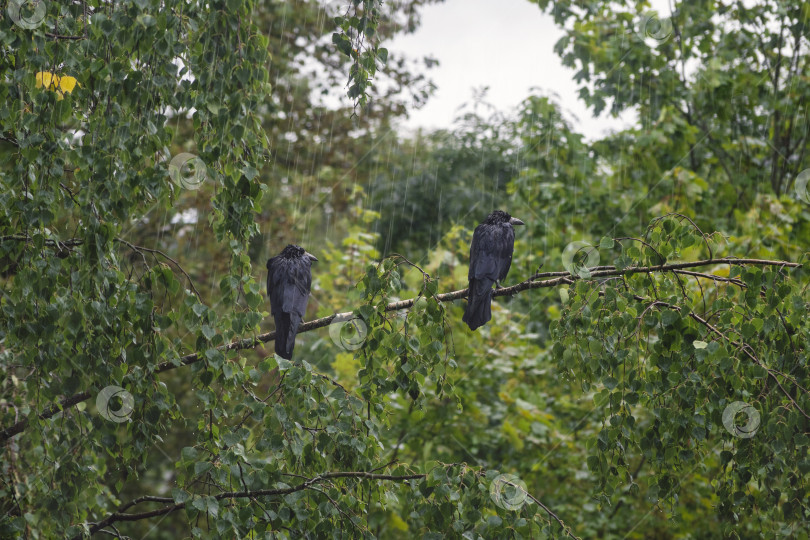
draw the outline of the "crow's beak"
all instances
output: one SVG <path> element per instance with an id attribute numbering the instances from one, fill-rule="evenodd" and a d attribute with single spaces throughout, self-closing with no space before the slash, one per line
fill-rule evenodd
<path id="1" fill-rule="evenodd" d="M 311 259 L 313 261 L 318 261 L 317 257 L 316 257 L 310 253 L 309 252 L 305 252 L 305 255 Z"/>
<path id="2" fill-rule="evenodd" d="M 510 224 L 515 225 L 525 225 L 525 223 L 521 220 L 517 218 L 513 217 L 510 220 Z"/>

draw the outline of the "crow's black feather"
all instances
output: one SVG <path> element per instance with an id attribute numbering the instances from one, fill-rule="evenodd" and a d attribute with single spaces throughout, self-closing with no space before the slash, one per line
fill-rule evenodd
<path id="1" fill-rule="evenodd" d="M 268 276 L 267 281 L 267 290 L 271 305 L 271 313 L 274 318 L 276 327 L 275 346 L 275 353 L 286 359 L 291 359 L 297 332 L 305 314 L 311 286 L 311 262 L 316 259 L 302 248 L 295 245 L 288 245 L 281 253 L 267 261 Z"/>
<path id="2" fill-rule="evenodd" d="M 492 286 L 496 281 L 500 282 L 506 277 L 511 266 L 515 236 L 513 224 L 523 224 L 523 222 L 512 217 L 507 213 L 496 209 L 474 231 L 470 249 L 469 286 L 468 302 L 463 319 L 473 331 L 491 319 L 491 304 Z"/>

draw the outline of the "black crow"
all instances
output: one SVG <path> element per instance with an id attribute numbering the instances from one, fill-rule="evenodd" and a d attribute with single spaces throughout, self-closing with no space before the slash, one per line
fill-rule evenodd
<path id="1" fill-rule="evenodd" d="M 305 314 L 311 283 L 311 264 L 318 259 L 297 245 L 287 245 L 281 253 L 267 261 L 268 276 L 267 281 L 267 290 L 271 305 L 271 313 L 274 317 L 276 329 L 275 344 L 275 353 L 290 361 L 293 351 L 297 330 Z"/>
<path id="2" fill-rule="evenodd" d="M 482 223 L 477 226 L 474 232 L 470 248 L 470 266 L 468 275 L 469 285 L 468 303 L 462 320 L 467 323 L 471 330 L 475 330 L 491 319 L 491 305 L 492 285 L 505 278 L 510 268 L 513 252 L 515 235 L 513 225 L 524 225 L 523 221 L 512 217 L 504 211 L 495 210 Z"/>

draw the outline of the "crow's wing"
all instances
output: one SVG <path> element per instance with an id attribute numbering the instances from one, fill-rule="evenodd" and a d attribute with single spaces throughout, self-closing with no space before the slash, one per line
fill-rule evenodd
<path id="1" fill-rule="evenodd" d="M 305 315 L 308 299 L 311 287 L 311 261 L 306 257 L 289 261 L 287 275 L 287 282 L 284 288 L 284 295 L 282 305 L 282 310 L 287 313 L 298 315 L 301 319 Z"/>
<path id="2" fill-rule="evenodd" d="M 266 266 L 268 272 L 266 284 L 267 290 L 267 294 L 271 299 L 271 307 L 276 304 L 273 300 L 273 289 L 274 281 L 273 277 L 275 268 L 277 264 L 278 257 L 273 257 L 268 260 Z"/>
<path id="3" fill-rule="evenodd" d="M 510 268 L 514 246 L 514 230 L 510 224 L 498 225 L 479 224 L 475 229 L 470 249 L 470 267 L 468 276 L 469 280 L 475 279 L 479 280 L 484 279 L 492 281 L 501 280 L 505 278 Z"/>
<path id="4" fill-rule="evenodd" d="M 470 247 L 470 263 L 468 275 L 468 280 L 479 279 L 489 279 L 493 281 L 497 279 L 498 267 L 497 261 L 492 248 L 492 227 L 485 224 L 480 224 L 475 229 Z"/>
<path id="5" fill-rule="evenodd" d="M 271 311 L 276 324 L 275 353 L 286 359 L 291 359 L 295 343 L 295 336 L 305 313 L 311 286 L 311 263 L 308 258 L 296 259 L 292 260 L 275 256 L 267 262 L 268 271 L 267 286 L 271 304 Z"/>
<path id="6" fill-rule="evenodd" d="M 510 224 L 505 224 L 500 226 L 501 230 L 500 235 L 501 240 L 499 258 L 501 264 L 499 270 L 499 276 L 498 280 L 501 281 L 505 279 L 510 269 L 513 256 L 515 235 L 513 226 Z"/>
<path id="7" fill-rule="evenodd" d="M 311 286 L 311 262 L 306 258 L 291 260 L 278 257 L 274 257 L 267 262 L 268 272 L 267 287 L 270 298 L 272 314 L 283 313 L 294 314 L 302 319 L 305 313 Z"/>

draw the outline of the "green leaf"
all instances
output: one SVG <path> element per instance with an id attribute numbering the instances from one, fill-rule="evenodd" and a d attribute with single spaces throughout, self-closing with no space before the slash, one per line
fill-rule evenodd
<path id="1" fill-rule="evenodd" d="M 215 335 L 216 337 L 216 329 L 208 325 L 203 325 L 201 329 L 203 334 L 204 335 L 206 339 L 211 340 Z"/>
<path id="2" fill-rule="evenodd" d="M 347 56 L 351 56 L 352 51 L 352 47 L 348 37 L 344 34 L 340 33 L 332 33 L 332 43 L 336 46 L 339 51 Z"/>

